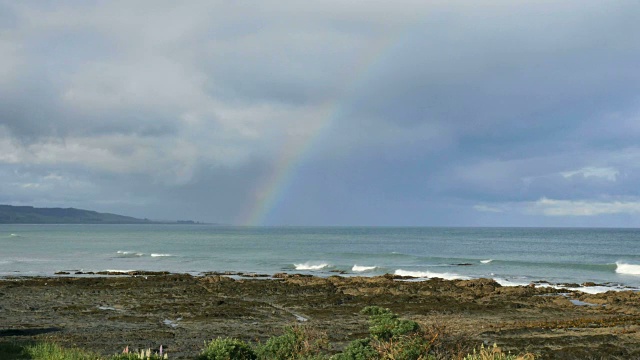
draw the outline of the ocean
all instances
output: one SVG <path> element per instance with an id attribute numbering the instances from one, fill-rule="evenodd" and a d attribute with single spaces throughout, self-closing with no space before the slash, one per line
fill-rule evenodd
<path id="1" fill-rule="evenodd" d="M 525 285 L 535 282 L 551 285 L 592 282 L 598 286 L 582 287 L 581 291 L 592 292 L 626 289 L 640 289 L 640 229 L 513 228 L 363 227 L 230 227 L 207 225 L 146 225 L 0 225 L 0 277 L 31 276 L 51 276 L 58 272 L 86 272 L 142 270 L 197 274 L 205 272 L 237 272 L 271 274 L 282 272 L 312 274 L 319 276 L 370 276 L 386 274 L 408 275 L 423 278 L 437 277 L 448 279 L 492 278 L 504 285 Z"/>

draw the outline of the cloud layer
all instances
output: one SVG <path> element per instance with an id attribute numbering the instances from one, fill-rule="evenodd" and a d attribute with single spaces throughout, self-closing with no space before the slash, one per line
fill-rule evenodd
<path id="1" fill-rule="evenodd" d="M 258 220 L 266 224 L 354 225 L 478 225 L 579 226 L 588 223 L 605 226 L 640 226 L 635 218 L 640 176 L 640 72 L 640 44 L 633 35 L 640 31 L 637 15 L 640 5 L 631 1 L 598 2 L 492 1 L 480 4 L 465 1 L 427 2 L 262 1 L 258 3 L 197 1 L 180 4 L 168 1 L 0 2 L 0 203 L 80 207 L 159 219 L 191 218 L 202 221 L 237 223 L 261 206 L 266 191 L 276 190 L 277 200 Z M 280 184 L 267 184 L 279 170 Z"/>

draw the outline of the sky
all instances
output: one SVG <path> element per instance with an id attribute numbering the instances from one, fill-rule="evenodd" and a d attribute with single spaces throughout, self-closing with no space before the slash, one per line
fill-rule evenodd
<path id="1" fill-rule="evenodd" d="M 89 1 L 0 1 L 0 203 L 44 207 L 74 207 L 160 220 L 189 220 L 236 225 L 511 226 L 571 226 L 640 227 L 640 29 L 638 1 L 334 1 L 165 1 L 161 0 Z"/>

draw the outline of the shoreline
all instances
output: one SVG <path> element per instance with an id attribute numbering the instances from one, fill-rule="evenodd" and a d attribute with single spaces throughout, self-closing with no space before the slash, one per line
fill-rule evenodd
<path id="1" fill-rule="evenodd" d="M 276 279 L 285 276 L 294 276 L 326 278 L 335 276 L 348 278 L 353 277 L 375 278 L 380 276 L 405 281 L 427 281 L 431 279 L 438 279 L 448 281 L 473 280 L 489 280 L 494 281 L 504 287 L 518 287 L 523 286 L 527 287 L 552 288 L 556 290 L 575 291 L 591 294 L 598 294 L 610 291 L 627 291 L 640 292 L 640 288 L 628 286 L 618 283 L 598 283 L 590 281 L 586 281 L 580 284 L 563 282 L 559 283 L 554 283 L 544 280 L 538 280 L 527 282 L 519 282 L 498 278 L 487 278 L 481 277 L 475 278 L 463 276 L 451 278 L 444 278 L 436 276 L 428 277 L 395 274 L 369 275 L 362 273 L 350 273 L 342 271 L 316 272 L 306 271 L 293 271 L 268 274 L 252 272 L 232 271 L 181 272 L 142 270 L 124 270 L 109 269 L 95 272 L 91 271 L 86 272 L 77 270 L 57 271 L 52 274 L 34 275 L 1 275 L 0 280 L 39 278 L 74 277 L 112 277 L 174 275 L 186 275 L 196 277 L 202 277 L 215 275 L 231 277 L 236 280 L 241 279 Z"/>
<path id="2" fill-rule="evenodd" d="M 389 308 L 403 317 L 421 322 L 445 327 L 453 334 L 475 345 L 496 343 L 507 351 L 537 353 L 541 358 L 580 359 L 600 354 L 606 359 L 614 350 L 628 358 L 640 357 L 640 293 L 632 290 L 594 294 L 545 287 L 517 286 L 505 287 L 490 279 L 458 280 L 432 279 L 417 281 L 392 275 L 369 277 L 334 276 L 322 277 L 299 274 L 275 274 L 271 277 L 234 277 L 238 274 L 210 274 L 206 275 L 137 273 L 132 275 L 29 277 L 0 279 L 0 315 L 3 319 L 0 341 L 54 341 L 67 346 L 75 345 L 107 355 L 119 352 L 126 346 L 134 348 L 156 348 L 163 344 L 172 359 L 194 358 L 204 342 L 219 337 L 235 337 L 248 341 L 262 341 L 271 336 L 281 334 L 283 327 L 294 324 L 303 324 L 327 333 L 332 343 L 338 347 L 367 334 L 367 318 L 359 313 L 363 307 L 373 305 Z"/>

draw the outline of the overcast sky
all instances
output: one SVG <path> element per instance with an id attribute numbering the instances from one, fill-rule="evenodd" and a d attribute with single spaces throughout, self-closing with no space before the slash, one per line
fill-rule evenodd
<path id="1" fill-rule="evenodd" d="M 640 2 L 636 1 L 208 1 L 11 1 L 0 1 L 0 203 L 49 207 L 75 207 L 155 219 L 187 219 L 228 224 L 296 225 L 609 226 L 640 226 Z"/>

